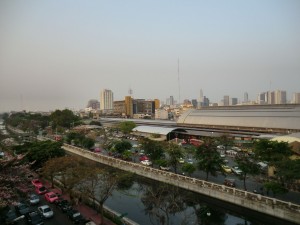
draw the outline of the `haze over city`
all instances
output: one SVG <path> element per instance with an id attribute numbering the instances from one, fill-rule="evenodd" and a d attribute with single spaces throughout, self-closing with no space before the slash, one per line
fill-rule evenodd
<path id="1" fill-rule="evenodd" d="M 242 99 L 244 92 L 248 92 L 250 99 L 255 100 L 258 93 L 271 90 L 285 90 L 289 101 L 294 92 L 300 92 L 300 1 L 296 0 L 207 1 L 51 1 L 0 1 L 0 111 L 19 110 L 48 110 L 68 108 L 75 109 L 84 108 L 89 99 L 99 99 L 101 90 L 105 88 L 113 91 L 115 100 L 123 100 L 131 87 L 134 97 L 139 98 L 164 100 L 172 95 L 176 99 L 197 99 L 201 88 L 211 102 L 218 102 L 226 95 Z M 179 77 L 178 74 L 178 58 L 179 60 Z"/>

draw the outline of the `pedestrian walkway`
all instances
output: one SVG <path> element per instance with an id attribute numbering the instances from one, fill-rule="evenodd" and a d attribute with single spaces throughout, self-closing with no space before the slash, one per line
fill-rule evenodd
<path id="1" fill-rule="evenodd" d="M 96 212 L 97 211 L 93 209 L 85 204 L 78 202 L 78 204 L 74 205 L 74 209 L 78 210 L 85 218 L 92 221 L 96 224 L 98 225 L 101 224 L 101 219 L 100 214 Z M 63 198 L 70 201 L 69 195 L 67 194 L 62 194 L 62 190 L 56 187 L 55 188 L 51 188 L 51 182 L 50 184 L 47 180 L 43 180 L 43 183 L 47 189 L 59 194 L 61 194 Z M 116 224 L 109 220 L 105 218 L 104 219 L 104 225 L 116 225 Z"/>

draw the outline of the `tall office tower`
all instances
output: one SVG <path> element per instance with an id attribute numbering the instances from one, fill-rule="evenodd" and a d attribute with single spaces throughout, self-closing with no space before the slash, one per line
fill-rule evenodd
<path id="1" fill-rule="evenodd" d="M 229 96 L 225 95 L 227 96 L 224 96 L 224 106 L 229 106 L 229 102 L 230 104 L 229 100 Z"/>
<path id="2" fill-rule="evenodd" d="M 238 103 L 238 99 L 236 98 L 231 98 L 230 106 L 231 105 L 237 105 Z"/>
<path id="3" fill-rule="evenodd" d="M 248 98 L 248 93 L 246 91 L 244 94 L 244 103 L 246 103 L 250 100 Z"/>
<path id="4" fill-rule="evenodd" d="M 197 108 L 198 103 L 196 99 L 192 99 L 192 104 L 194 108 Z"/>
<path id="5" fill-rule="evenodd" d="M 276 104 L 275 101 L 275 96 L 276 96 L 274 91 L 269 91 L 268 94 L 267 103 L 270 104 Z"/>
<path id="6" fill-rule="evenodd" d="M 300 93 L 295 93 L 293 94 L 292 103 L 296 104 L 300 104 Z"/>
<path id="7" fill-rule="evenodd" d="M 174 104 L 174 100 L 173 96 L 170 96 L 170 105 L 174 105 L 175 103 Z"/>
<path id="8" fill-rule="evenodd" d="M 109 112 L 113 110 L 113 92 L 111 90 L 105 89 L 101 91 L 100 96 L 100 110 L 102 110 L 104 112 Z"/>
<path id="9" fill-rule="evenodd" d="M 273 93 L 275 93 L 275 104 L 285 104 L 287 103 L 286 92 L 286 91 L 277 90 Z"/>
<path id="10" fill-rule="evenodd" d="M 267 104 L 268 100 L 268 93 L 264 92 L 258 94 L 257 103 L 260 104 Z"/>
<path id="11" fill-rule="evenodd" d="M 127 117 L 132 118 L 133 116 L 133 100 L 131 96 L 125 96 L 125 112 Z"/>
<path id="12" fill-rule="evenodd" d="M 203 98 L 203 104 L 201 104 L 205 107 L 208 107 L 210 103 L 208 98 L 205 96 Z"/>
<path id="13" fill-rule="evenodd" d="M 200 93 L 198 103 L 198 108 L 202 108 L 200 107 L 203 106 L 204 99 L 203 98 L 203 93 L 202 89 L 200 89 Z"/>

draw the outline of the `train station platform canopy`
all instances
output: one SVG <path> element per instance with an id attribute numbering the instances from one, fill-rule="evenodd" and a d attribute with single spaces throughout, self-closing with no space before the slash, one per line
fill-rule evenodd
<path id="1" fill-rule="evenodd" d="M 156 126 L 136 126 L 132 131 L 135 135 L 142 136 L 150 138 L 155 134 L 160 135 L 160 139 L 167 140 L 165 139 L 170 139 L 171 134 L 173 133 L 173 134 L 177 132 L 179 133 L 183 133 L 187 132 L 185 129 L 179 128 L 160 127 Z"/>

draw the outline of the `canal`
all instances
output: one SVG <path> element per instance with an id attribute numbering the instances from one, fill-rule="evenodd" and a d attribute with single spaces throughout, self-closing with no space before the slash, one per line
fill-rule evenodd
<path id="1" fill-rule="evenodd" d="M 116 190 L 110 198 L 106 201 L 105 205 L 121 214 L 125 214 L 130 219 L 141 225 L 194 225 L 198 224 L 213 225 L 273 225 L 292 224 L 282 220 L 249 210 L 214 199 L 209 198 L 196 193 L 181 189 L 158 182 L 142 178 L 138 178 L 128 190 Z"/>

